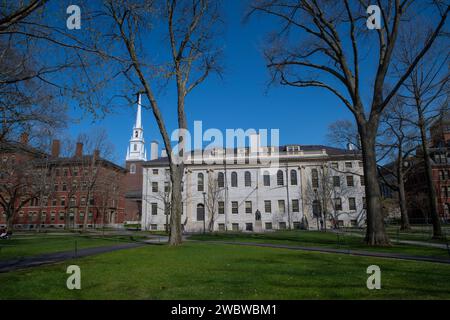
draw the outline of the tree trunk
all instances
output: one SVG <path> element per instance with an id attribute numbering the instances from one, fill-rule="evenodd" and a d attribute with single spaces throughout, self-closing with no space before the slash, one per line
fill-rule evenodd
<path id="1" fill-rule="evenodd" d="M 435 187 L 433 183 L 433 178 L 431 161 L 427 144 L 426 130 L 425 126 L 425 122 L 423 114 L 419 107 L 419 125 L 421 136 L 423 155 L 425 169 L 426 181 L 428 189 L 429 197 L 429 202 L 430 214 L 432 222 L 433 228 L 433 239 L 440 239 L 443 237 L 437 206 L 437 198 L 436 191 Z"/>
<path id="2" fill-rule="evenodd" d="M 363 160 L 365 180 L 366 179 L 365 189 L 367 208 L 367 221 L 366 236 L 365 240 L 368 245 L 375 246 L 386 246 L 390 245 L 389 237 L 386 233 L 384 223 L 381 200 L 381 193 L 378 178 L 376 156 L 375 145 L 378 123 L 375 121 L 371 121 L 363 124 L 358 124 L 358 129 L 360 134 L 361 140 Z"/>
<path id="3" fill-rule="evenodd" d="M 13 228 L 14 212 L 15 211 L 13 211 L 8 214 L 7 212 L 7 230 L 12 232 Z"/>
<path id="4" fill-rule="evenodd" d="M 181 186 L 184 168 L 182 164 L 179 165 L 175 164 L 171 164 L 171 179 L 172 187 L 171 202 L 172 202 L 171 206 L 170 227 L 169 244 L 175 246 L 180 245 L 182 242 L 181 217 L 182 209 L 182 193 Z"/>
<path id="5" fill-rule="evenodd" d="M 404 182 L 404 175 L 402 167 L 402 161 L 398 161 L 398 168 L 397 181 L 399 190 L 398 198 L 399 196 L 399 203 L 401 215 L 401 230 L 410 230 L 411 228 L 409 223 L 409 219 L 407 211 L 406 202 L 406 198 Z"/>

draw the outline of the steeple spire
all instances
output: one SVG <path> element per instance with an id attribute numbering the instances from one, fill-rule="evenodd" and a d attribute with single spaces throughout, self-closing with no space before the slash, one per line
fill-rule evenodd
<path id="1" fill-rule="evenodd" d="M 136 121 L 135 129 L 142 129 L 141 106 L 142 108 L 141 99 L 141 95 L 139 92 L 138 97 L 138 107 Z"/>
<path id="2" fill-rule="evenodd" d="M 141 113 L 142 111 L 142 107 L 141 94 L 138 94 L 138 105 L 136 117 L 136 121 L 130 141 L 129 146 L 127 152 L 126 161 L 147 161 L 145 146 L 145 142 L 143 134 L 142 117 Z"/>

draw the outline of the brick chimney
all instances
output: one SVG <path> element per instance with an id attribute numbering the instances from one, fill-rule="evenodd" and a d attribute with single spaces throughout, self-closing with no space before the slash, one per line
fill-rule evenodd
<path id="1" fill-rule="evenodd" d="M 58 158 L 60 154 L 60 140 L 54 140 L 52 141 L 51 156 L 54 158 Z"/>
<path id="2" fill-rule="evenodd" d="M 20 143 L 26 145 L 28 144 L 29 138 L 29 134 L 25 132 L 23 132 L 20 136 Z"/>
<path id="3" fill-rule="evenodd" d="M 82 158 L 83 154 L 83 143 L 78 142 L 76 145 L 75 156 L 76 157 L 78 158 Z"/>

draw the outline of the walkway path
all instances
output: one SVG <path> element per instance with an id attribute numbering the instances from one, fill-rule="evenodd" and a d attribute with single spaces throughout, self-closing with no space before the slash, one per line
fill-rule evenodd
<path id="1" fill-rule="evenodd" d="M 450 258 L 438 257 L 434 257 L 416 256 L 396 253 L 378 252 L 374 252 L 357 250 L 343 249 L 339 249 L 319 247 L 308 247 L 266 243 L 246 242 L 224 241 L 198 241 L 201 242 L 205 242 L 213 244 L 227 244 L 231 245 L 254 246 L 261 247 L 278 248 L 285 249 L 306 251 L 315 252 L 329 253 L 340 254 L 346 254 L 356 256 L 361 256 L 382 258 L 395 259 L 407 260 L 420 261 L 450 264 Z M 190 241 L 196 241 L 195 239 Z"/>
<path id="2" fill-rule="evenodd" d="M 70 251 L 54 253 L 45 254 L 43 255 L 26 257 L 17 259 L 13 259 L 4 261 L 0 261 L 0 273 L 13 271 L 15 270 L 39 266 L 47 264 L 51 264 L 71 259 L 78 258 L 121 250 L 139 247 L 145 245 L 142 243 L 126 243 L 122 244 L 118 244 L 113 246 L 99 247 L 80 249 L 75 252 L 74 250 Z"/>
<path id="3" fill-rule="evenodd" d="M 428 242 L 424 241 L 414 240 L 409 240 L 395 239 L 391 238 L 390 240 L 395 243 L 406 244 L 420 246 L 426 247 L 443 249 L 447 250 L 448 249 L 447 244 L 443 243 Z M 350 232 L 348 232 L 343 236 L 348 235 L 354 236 L 362 238 L 366 236 L 360 233 Z"/>

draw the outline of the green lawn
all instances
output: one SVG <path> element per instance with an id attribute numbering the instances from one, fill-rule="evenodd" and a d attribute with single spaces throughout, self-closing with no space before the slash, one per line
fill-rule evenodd
<path id="1" fill-rule="evenodd" d="M 354 236 L 349 234 L 337 236 L 337 234 L 330 232 L 306 231 L 285 231 L 259 234 L 251 233 L 216 233 L 203 235 L 201 234 L 191 236 L 190 239 L 194 240 L 215 241 L 233 241 L 248 242 L 267 243 L 313 247 L 321 247 L 383 252 L 392 252 L 412 255 L 423 256 L 448 257 L 450 259 L 449 252 L 445 249 L 433 248 L 403 244 L 394 244 L 390 247 L 369 247 L 363 243 L 363 237 Z"/>
<path id="2" fill-rule="evenodd" d="M 58 235 L 47 234 L 49 235 L 33 234 L 21 235 L 20 233 L 16 233 L 11 240 L 0 240 L 0 260 L 5 260 L 50 253 L 74 250 L 76 246 L 78 249 L 105 246 L 111 246 L 115 244 L 130 241 L 130 237 L 115 237 L 95 238 L 76 234 Z"/>
<path id="3" fill-rule="evenodd" d="M 0 274 L 1 292 L 0 299 L 450 299 L 450 265 L 385 259 L 357 257 L 342 255 L 305 252 L 282 249 L 251 247 L 190 242 L 180 247 L 158 246 L 148 246 L 89 257 L 54 265 Z M 66 287 L 66 267 L 75 263 L 81 267 L 81 290 L 70 291 Z M 382 289 L 371 291 L 366 288 L 367 267 L 374 264 L 381 268 Z"/>

